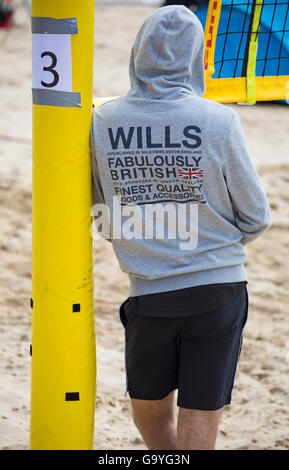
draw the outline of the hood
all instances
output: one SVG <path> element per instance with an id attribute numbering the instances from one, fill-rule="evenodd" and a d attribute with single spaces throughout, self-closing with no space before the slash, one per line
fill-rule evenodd
<path id="1" fill-rule="evenodd" d="M 145 20 L 136 37 L 131 54 L 129 67 L 131 86 L 128 96 L 150 99 L 175 99 L 182 98 L 189 94 L 196 95 L 202 97 L 205 90 L 204 67 L 204 37 L 202 25 L 194 13 L 185 7 L 172 5 L 160 8 L 154 12 Z"/>

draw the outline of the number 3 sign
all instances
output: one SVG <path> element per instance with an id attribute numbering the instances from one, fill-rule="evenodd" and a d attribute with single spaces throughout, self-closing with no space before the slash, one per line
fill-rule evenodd
<path id="1" fill-rule="evenodd" d="M 45 34 L 33 34 L 32 44 L 33 52 L 32 72 L 33 80 L 33 88 L 49 88 L 55 90 L 67 91 L 72 92 L 72 71 L 71 48 L 71 35 Z"/>
<path id="2" fill-rule="evenodd" d="M 32 70 L 33 92 L 33 103 L 55 106 L 80 106 L 80 94 L 72 92 L 72 65 L 71 42 L 71 34 L 77 34 L 77 24 L 75 18 L 61 19 L 38 17 L 32 17 Z"/>

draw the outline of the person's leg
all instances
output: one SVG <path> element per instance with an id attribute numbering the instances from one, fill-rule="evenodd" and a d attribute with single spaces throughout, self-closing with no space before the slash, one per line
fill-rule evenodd
<path id="1" fill-rule="evenodd" d="M 238 293 L 224 304 L 213 311 L 186 319 L 181 333 L 179 355 L 178 400 L 179 412 L 177 429 L 178 433 L 178 443 L 180 450 L 214 449 L 220 419 L 223 407 L 231 403 L 231 394 L 233 389 L 237 366 L 241 350 L 243 330 L 246 322 L 248 311 L 248 298 L 246 288 L 242 288 Z"/>
<path id="2" fill-rule="evenodd" d="M 126 344 L 125 348 L 127 383 L 127 390 L 131 400 L 132 409 L 134 422 L 149 449 L 158 450 L 177 450 L 176 423 L 174 417 L 174 390 L 177 389 L 178 367 L 177 339 L 182 321 L 176 318 L 145 317 L 134 313 L 134 300 L 129 300 L 122 311 L 122 319 L 125 331 Z"/>
<path id="3" fill-rule="evenodd" d="M 131 399 L 134 422 L 149 450 L 177 450 L 177 436 L 174 412 L 174 390 L 166 397 L 160 400 L 149 400 Z"/>
<path id="4" fill-rule="evenodd" d="M 220 420 L 222 412 L 222 409 L 214 411 L 194 410 L 182 408 L 180 406 L 179 410 L 177 428 L 177 433 L 178 449 L 183 450 L 214 450 Z"/>

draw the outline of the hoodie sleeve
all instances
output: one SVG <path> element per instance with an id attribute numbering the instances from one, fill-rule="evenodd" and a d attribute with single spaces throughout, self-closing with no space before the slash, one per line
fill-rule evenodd
<path id="1" fill-rule="evenodd" d="M 97 159 L 94 141 L 93 126 L 91 126 L 90 137 L 91 160 L 92 168 L 92 200 L 93 206 L 97 204 L 101 204 L 105 205 L 105 200 L 102 187 L 98 170 L 97 165 Z M 98 230 L 101 236 L 107 240 L 111 242 L 110 236 L 103 236 L 103 233 Z M 92 215 L 95 224 L 97 219 L 92 213 Z M 108 226 L 109 224 L 108 220 L 107 222 Z"/>
<path id="2" fill-rule="evenodd" d="M 101 203 L 105 204 L 103 192 L 101 184 L 97 166 L 97 159 L 95 149 L 93 133 L 93 128 L 91 125 L 90 138 L 91 159 L 92 161 L 92 195 L 93 205 L 96 204 Z"/>
<path id="3" fill-rule="evenodd" d="M 259 177 L 249 155 L 241 120 L 237 114 L 234 114 L 226 144 L 223 168 L 223 172 L 232 203 L 235 216 L 235 223 L 243 235 L 241 242 L 245 245 L 260 236 L 270 225 L 271 221 L 269 204 L 264 190 Z"/>

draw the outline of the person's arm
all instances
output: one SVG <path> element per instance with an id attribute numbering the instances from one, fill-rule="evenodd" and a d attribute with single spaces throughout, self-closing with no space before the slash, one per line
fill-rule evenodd
<path id="1" fill-rule="evenodd" d="M 92 168 L 92 200 L 93 204 L 91 212 L 94 222 L 94 226 L 97 231 L 102 237 L 111 242 L 110 235 L 109 236 L 110 229 L 110 225 L 108 209 L 106 205 L 102 187 L 98 169 L 97 164 L 97 159 L 95 145 L 94 141 L 93 126 L 91 126 L 90 137 L 91 160 Z M 102 222 L 106 225 L 105 229 L 99 222 L 100 221 L 99 216 L 101 212 Z"/>
<path id="2" fill-rule="evenodd" d="M 92 165 L 92 175 L 93 179 L 92 184 L 92 193 L 93 205 L 101 203 L 105 204 L 105 202 L 102 188 L 101 184 L 98 170 L 97 165 L 97 161 L 93 132 L 93 128 L 91 125 L 90 138 L 91 159 Z"/>
<path id="3" fill-rule="evenodd" d="M 245 245 L 260 236 L 270 225 L 271 221 L 269 204 L 264 190 L 259 177 L 249 155 L 241 120 L 237 114 L 234 114 L 224 150 L 224 155 L 223 172 L 232 203 L 235 216 L 235 223 L 243 235 L 241 242 Z"/>

